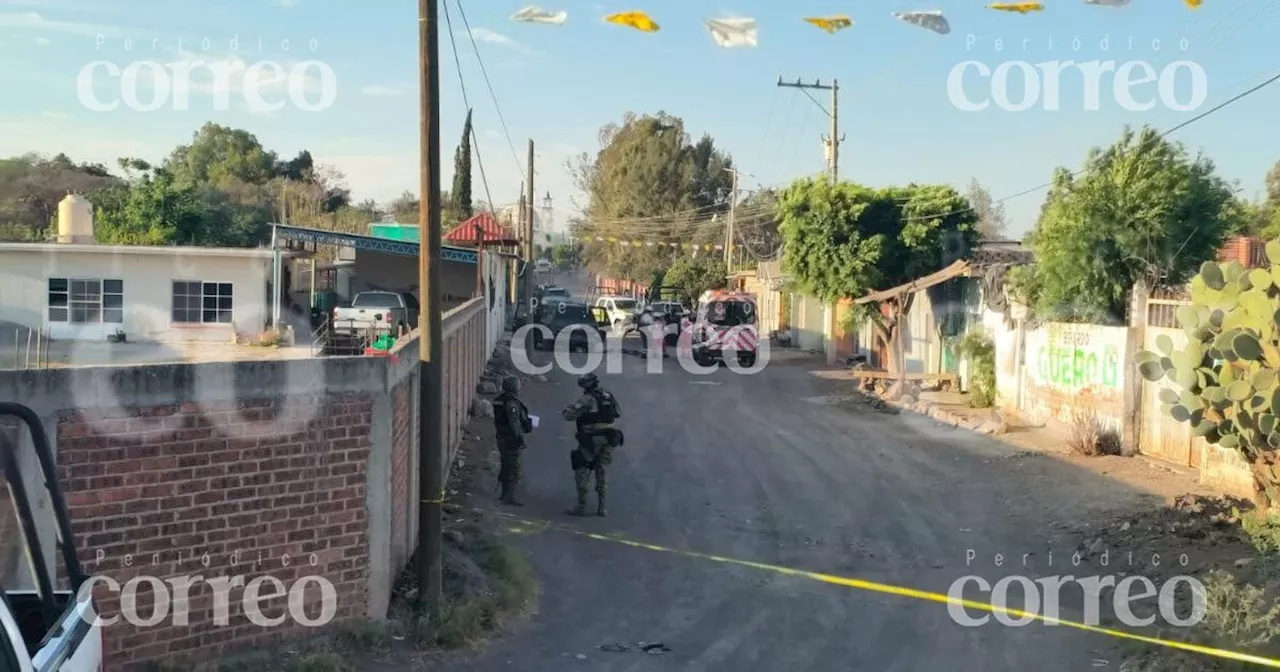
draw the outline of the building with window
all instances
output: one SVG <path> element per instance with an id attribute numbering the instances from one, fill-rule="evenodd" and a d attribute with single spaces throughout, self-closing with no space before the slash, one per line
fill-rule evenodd
<path id="1" fill-rule="evenodd" d="M 231 342 L 235 336 L 261 333 L 272 316 L 269 287 L 273 266 L 273 251 L 265 249 L 103 245 L 81 242 L 63 243 L 0 243 L 0 322 L 43 330 L 50 338 L 62 340 L 104 340 L 119 331 L 130 341 L 175 342 Z"/>

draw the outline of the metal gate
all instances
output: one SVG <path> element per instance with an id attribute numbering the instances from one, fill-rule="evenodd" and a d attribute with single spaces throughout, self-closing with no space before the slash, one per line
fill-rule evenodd
<path id="1" fill-rule="evenodd" d="M 1164 380 L 1154 384 L 1141 377 L 1141 386 L 1139 414 L 1139 449 L 1142 453 L 1184 466 L 1199 468 L 1205 440 L 1191 435 L 1189 424 L 1177 422 L 1161 412 L 1158 393 L 1164 386 L 1174 386 L 1172 382 Z M 1184 347 L 1189 339 L 1184 331 L 1178 327 L 1174 314 L 1178 307 L 1188 305 L 1188 301 L 1172 298 L 1148 298 L 1146 304 L 1143 350 L 1158 352 L 1156 341 L 1163 334 L 1172 340 L 1175 349 Z"/>

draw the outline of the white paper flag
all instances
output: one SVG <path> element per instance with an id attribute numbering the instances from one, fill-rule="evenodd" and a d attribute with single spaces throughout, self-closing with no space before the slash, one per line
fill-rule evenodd
<path id="1" fill-rule="evenodd" d="M 563 11 L 549 11 L 533 5 L 525 7 L 513 14 L 510 18 L 517 21 L 558 25 L 565 23 L 567 16 L 567 12 Z"/>
<path id="2" fill-rule="evenodd" d="M 708 19 L 706 26 L 719 46 L 727 48 L 747 46 L 752 47 L 758 46 L 757 22 L 753 19 L 745 18 Z"/>

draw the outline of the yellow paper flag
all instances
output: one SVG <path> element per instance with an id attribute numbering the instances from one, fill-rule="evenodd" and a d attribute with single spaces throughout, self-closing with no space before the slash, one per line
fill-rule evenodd
<path id="1" fill-rule="evenodd" d="M 1197 9 L 1202 4 L 1202 0 L 1184 0 L 1187 6 L 1192 9 Z"/>
<path id="2" fill-rule="evenodd" d="M 1025 14 L 1034 11 L 1044 11 L 1044 4 L 1037 2 L 1018 2 L 1016 3 L 995 3 L 987 6 L 988 8 L 1001 11 L 1014 12 Z"/>
<path id="3" fill-rule="evenodd" d="M 835 32 L 853 26 L 853 21 L 846 16 L 838 15 L 839 16 L 817 17 L 809 17 L 802 19 L 805 21 L 824 30 L 830 34 Z"/>
<path id="4" fill-rule="evenodd" d="M 605 21 L 619 25 L 630 27 L 645 32 L 655 32 L 659 30 L 659 25 L 650 17 L 646 13 L 639 11 L 630 11 L 613 14 L 605 17 Z"/>

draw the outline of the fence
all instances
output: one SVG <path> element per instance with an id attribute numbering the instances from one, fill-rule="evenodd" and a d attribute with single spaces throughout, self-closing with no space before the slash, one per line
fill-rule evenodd
<path id="1" fill-rule="evenodd" d="M 20 326 L 8 327 L 0 327 L 0 370 L 22 370 L 47 368 L 49 356 L 49 337 L 46 330 Z"/>
<path id="2" fill-rule="evenodd" d="M 56 369 L 0 373 L 0 398 L 20 400 L 37 412 L 52 440 L 80 555 L 88 572 L 109 576 L 120 584 L 145 575 L 164 581 L 186 576 L 242 577 L 245 585 L 262 576 L 274 577 L 289 589 L 309 575 L 329 580 L 337 594 L 335 620 L 385 616 L 394 579 L 406 562 L 417 536 L 417 392 L 420 373 L 416 335 L 402 343 L 392 356 Z M 212 589 L 206 581 L 190 587 L 189 623 L 137 628 L 122 622 L 105 628 L 107 670 L 135 669 L 150 661 L 182 662 L 213 658 L 294 635 L 306 629 L 292 619 L 268 629 L 249 621 L 240 599 L 230 599 L 228 623 L 213 622 Z M 488 356 L 486 298 L 479 297 L 445 314 L 443 372 L 446 396 L 442 431 L 452 463 L 478 379 Z M 275 591 L 258 602 L 265 617 L 274 618 L 287 612 L 287 592 Z M 312 619 L 320 613 L 320 593 L 313 584 L 304 594 L 304 610 Z M 118 594 L 99 592 L 100 609 L 106 617 L 120 613 Z M 39 531 L 52 542 L 51 523 Z M 29 440 L 19 436 L 20 451 Z"/>

